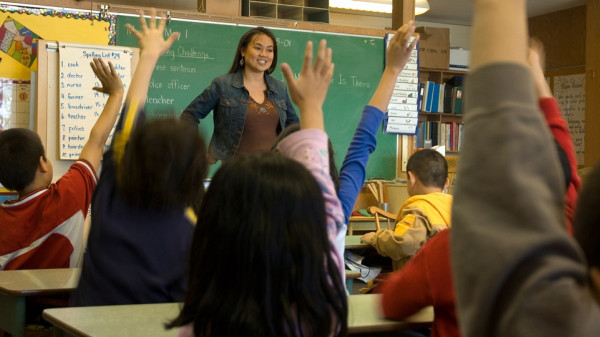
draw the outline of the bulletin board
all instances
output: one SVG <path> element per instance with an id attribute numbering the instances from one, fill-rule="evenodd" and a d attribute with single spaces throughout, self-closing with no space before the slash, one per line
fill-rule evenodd
<path id="1" fill-rule="evenodd" d="M 102 15 L 97 12 L 71 11 L 48 8 L 32 8 L 10 5 L 0 5 L 0 78 L 7 78 L 23 80 L 31 80 L 31 71 L 37 71 L 38 60 L 37 59 L 38 39 L 65 41 L 106 45 L 113 44 L 115 40 L 114 25 L 115 15 Z"/>
<path id="2" fill-rule="evenodd" d="M 559 104 L 562 115 L 566 122 L 571 133 L 575 149 L 576 160 L 578 166 L 584 166 L 585 130 L 585 73 L 574 73 L 576 74 L 555 75 L 551 77 L 551 86 L 553 90 L 553 94 Z"/>
<path id="3" fill-rule="evenodd" d="M 99 82 L 93 73 L 89 64 L 93 57 L 99 57 L 105 60 L 109 60 L 113 63 L 127 90 L 131 77 L 136 66 L 139 55 L 139 48 L 74 43 L 58 41 L 50 41 L 40 40 L 38 79 L 36 85 L 36 130 L 46 149 L 47 158 L 53 163 L 53 181 L 55 181 L 67 171 L 70 166 L 78 157 L 81 149 L 87 140 L 91 129 L 103 109 L 108 96 L 91 90 L 95 86 L 101 86 Z"/>

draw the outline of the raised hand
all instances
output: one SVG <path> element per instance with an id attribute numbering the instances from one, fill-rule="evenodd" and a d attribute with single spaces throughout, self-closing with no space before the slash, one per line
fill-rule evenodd
<path id="1" fill-rule="evenodd" d="M 298 79 L 295 78 L 291 69 L 287 63 L 282 63 L 281 68 L 287 82 L 292 101 L 299 107 L 301 118 L 301 128 L 315 128 L 324 129 L 322 107 L 333 75 L 334 65 L 331 61 L 332 57 L 332 53 L 331 49 L 327 47 L 325 40 L 321 40 L 314 64 L 313 63 L 313 44 L 308 40 L 305 50 L 303 66 Z"/>
<path id="2" fill-rule="evenodd" d="M 139 16 L 141 31 L 136 30 L 132 25 L 126 23 L 126 27 L 138 40 L 142 53 L 157 53 L 159 57 L 170 48 L 173 43 L 180 35 L 178 32 L 173 33 L 165 40 L 163 36 L 166 23 L 164 15 L 161 16 L 157 24 L 156 13 L 156 9 L 152 8 L 150 11 L 150 17 L 149 22 L 147 25 L 143 10 L 139 10 Z"/>
<path id="3" fill-rule="evenodd" d="M 396 73 L 400 73 L 410 58 L 410 54 L 419 40 L 419 35 L 415 33 L 414 21 L 411 20 L 399 28 L 390 41 L 386 51 L 387 61 L 386 68 L 389 68 Z M 410 37 L 414 37 L 413 41 L 409 43 Z"/>
<path id="4" fill-rule="evenodd" d="M 119 76 L 112 63 L 109 61 L 107 67 L 102 59 L 98 58 L 93 58 L 93 62 L 90 62 L 90 66 L 100 81 L 103 87 L 93 87 L 92 89 L 99 92 L 111 95 L 115 93 L 121 92 L 122 93 L 124 89 L 121 79 Z"/>

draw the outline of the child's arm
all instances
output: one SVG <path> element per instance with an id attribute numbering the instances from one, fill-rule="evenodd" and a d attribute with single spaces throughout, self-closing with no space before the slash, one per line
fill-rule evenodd
<path id="1" fill-rule="evenodd" d="M 173 33 L 165 40 L 163 36 L 166 23 L 165 17 L 161 17 L 157 25 L 156 11 L 153 7 L 150 11 L 149 25 L 143 15 L 143 11 L 139 10 L 141 31 L 139 31 L 129 24 L 125 27 L 137 38 L 141 51 L 140 58 L 129 88 L 126 99 L 127 103 L 135 102 L 139 103 L 141 108 L 143 106 L 146 98 L 151 77 L 155 65 L 161 55 L 168 50 L 173 43 L 179 36 L 178 32 Z"/>
<path id="2" fill-rule="evenodd" d="M 339 176 L 340 186 L 338 194 L 344 210 L 345 222 L 347 224 L 359 192 L 364 184 L 366 167 L 370 154 L 375 150 L 377 130 L 384 117 L 391 98 L 398 75 L 409 60 L 411 52 L 420 38 L 414 32 L 414 25 L 411 21 L 398 29 L 391 40 L 386 51 L 387 57 L 387 63 L 378 86 L 369 103 L 364 109 L 363 113 L 347 152 Z M 410 36 L 416 37 L 412 43 L 408 43 Z"/>
<path id="3" fill-rule="evenodd" d="M 570 166 L 570 182 L 567 188 L 566 199 L 566 203 L 567 229 L 570 234 L 573 230 L 572 225 L 578 194 L 581 187 L 581 180 L 577 173 L 577 163 L 573 141 L 567 123 L 561 115 L 558 103 L 553 96 L 544 74 L 544 48 L 542 44 L 538 39 L 531 38 L 528 56 L 528 61 L 534 80 L 534 85 L 538 98 L 538 104 L 555 139 L 566 155 Z"/>
<path id="4" fill-rule="evenodd" d="M 340 203 L 335 191 L 329 169 L 329 159 L 327 137 L 324 131 L 323 113 L 322 108 L 333 73 L 334 66 L 331 62 L 331 49 L 327 49 L 325 39 L 320 42 L 316 61 L 312 67 L 312 42 L 308 42 L 305 50 L 304 61 L 300 76 L 296 81 L 288 64 L 282 64 L 282 71 L 287 81 L 291 98 L 299 108 L 301 119 L 301 130 L 290 135 L 280 142 L 278 147 L 282 153 L 303 164 L 314 176 L 322 190 L 325 201 L 325 208 L 327 216 L 327 227 L 328 237 L 332 247 L 331 255 L 336 262 L 340 271 L 340 277 L 344 280 L 344 265 L 341 257 L 334 248 L 335 240 L 339 230 L 343 227 L 343 214 Z"/>
<path id="5" fill-rule="evenodd" d="M 108 62 L 108 66 L 100 59 L 94 58 L 90 64 L 94 72 L 102 84 L 102 87 L 95 87 L 92 89 L 109 95 L 103 110 L 91 131 L 89 137 L 80 154 L 79 159 L 83 159 L 89 162 L 93 167 L 96 172 L 98 172 L 103 152 L 104 145 L 115 122 L 122 102 L 124 89 L 120 78 L 111 62 Z"/>
<path id="6" fill-rule="evenodd" d="M 419 35 L 415 33 L 414 21 L 409 21 L 408 23 L 399 28 L 390 41 L 386 51 L 386 55 L 387 63 L 377 88 L 368 105 L 374 106 L 384 113 L 387 110 L 394 88 L 398 76 L 408 62 L 412 51 L 419 40 Z M 409 43 L 410 37 L 414 37 L 413 41 Z"/>
<path id="7" fill-rule="evenodd" d="M 149 25 L 147 24 L 143 11 L 139 10 L 140 27 L 140 31 L 136 30 L 133 26 L 127 23 L 126 28 L 137 38 L 141 51 L 139 61 L 133 76 L 126 98 L 126 103 L 117 126 L 117 131 L 112 146 L 114 150 L 115 161 L 119 162 L 121 158 L 130 133 L 136 123 L 136 117 L 143 111 L 150 81 L 153 70 L 160 56 L 169 49 L 172 44 L 179 36 L 178 32 L 173 33 L 165 40 L 163 36 L 166 20 L 162 16 L 157 25 L 156 11 L 153 7 L 150 11 Z"/>
<path id="8" fill-rule="evenodd" d="M 331 62 L 332 52 L 330 48 L 326 48 L 326 40 L 321 40 L 314 65 L 312 65 L 313 54 L 313 46 L 311 41 L 308 41 L 305 50 L 304 60 L 300 76 L 296 81 L 290 67 L 286 62 L 281 65 L 281 69 L 287 81 L 291 97 L 294 102 L 299 108 L 301 116 L 300 125 L 302 129 L 308 129 L 313 128 L 324 130 L 323 113 L 322 108 L 334 69 L 334 64 Z"/>
<path id="9" fill-rule="evenodd" d="M 524 336 L 534 331 L 537 336 L 594 336 L 600 329 L 600 312 L 597 304 L 585 288 L 587 280 L 586 266 L 582 255 L 575 242 L 568 237 L 564 229 L 564 190 L 555 148 L 547 126 L 539 112 L 531 74 L 527 67 L 527 36 L 525 0 L 475 0 L 471 48 L 471 71 L 466 80 L 464 144 L 457 175 L 462 178 L 457 181 L 452 211 L 451 254 L 461 336 Z"/>

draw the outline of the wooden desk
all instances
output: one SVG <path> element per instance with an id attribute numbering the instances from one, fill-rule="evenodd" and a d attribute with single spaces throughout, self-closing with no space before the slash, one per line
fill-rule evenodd
<path id="1" fill-rule="evenodd" d="M 176 333 L 176 329 L 170 330 L 165 330 L 163 324 L 177 315 L 180 307 L 180 303 L 165 303 L 161 304 L 124 305 L 116 306 L 90 307 L 45 309 L 43 317 L 54 325 L 54 337 L 73 336 L 98 337 L 102 336 L 121 337 L 173 337 Z M 410 329 L 430 326 L 433 319 L 433 308 L 427 308 L 403 321 L 392 321 L 381 317 L 379 313 L 380 294 L 362 294 L 348 296 L 349 312 L 348 321 L 350 334 L 365 333 L 387 332 L 402 329 Z"/>
<path id="2" fill-rule="evenodd" d="M 12 334 L 13 337 L 24 337 L 25 321 L 26 297 L 31 296 L 39 296 L 63 294 L 67 294 L 77 287 L 80 274 L 80 269 L 76 268 L 67 268 L 63 269 L 14 270 L 6 270 L 0 271 L 0 329 Z"/>
<path id="3" fill-rule="evenodd" d="M 389 320 L 381 316 L 380 302 L 381 294 L 359 294 L 348 296 L 348 334 L 391 332 L 391 331 L 423 328 L 431 326 L 434 316 L 433 307 L 428 307 L 401 321 Z"/>
<path id="4" fill-rule="evenodd" d="M 348 249 L 359 249 L 371 247 L 369 245 L 360 241 L 361 236 L 363 235 L 349 235 L 345 237 L 345 248 Z"/>
<path id="5" fill-rule="evenodd" d="M 355 231 L 365 232 L 369 232 L 376 231 L 375 219 L 374 217 L 358 216 L 350 216 L 347 230 L 349 235 L 353 235 Z"/>

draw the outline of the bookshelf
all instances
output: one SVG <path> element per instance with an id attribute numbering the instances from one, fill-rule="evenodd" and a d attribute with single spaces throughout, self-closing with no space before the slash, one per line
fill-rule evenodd
<path id="1" fill-rule="evenodd" d="M 287 20 L 329 23 L 329 0 L 242 0 L 242 15 L 245 16 L 270 18 L 271 19 L 283 19 Z"/>
<path id="2" fill-rule="evenodd" d="M 462 123 L 461 104 L 455 105 L 457 88 L 446 86 L 440 89 L 439 84 L 444 84 L 456 76 L 466 76 L 467 72 L 454 70 L 438 69 L 420 68 L 419 73 L 419 82 L 423 84 L 423 92 L 420 94 L 431 95 L 431 84 L 439 85 L 434 93 L 439 94 L 437 99 L 433 99 L 432 105 L 438 105 L 437 107 L 427 106 L 427 97 L 423 97 L 422 101 L 423 103 L 419 113 L 419 125 L 417 133 L 413 140 L 415 148 L 421 148 L 425 146 L 425 141 L 429 138 L 432 142 L 432 146 L 445 144 L 447 154 L 458 154 L 462 146 Z M 444 100 L 442 92 L 449 96 Z M 457 95 L 462 98 L 462 91 Z M 429 84 L 429 90 L 425 89 Z"/>
<path id="3" fill-rule="evenodd" d="M 455 76 L 466 76 L 467 72 L 458 70 L 438 69 L 424 68 L 420 68 L 419 78 L 419 82 L 432 81 L 438 83 L 444 83 L 449 80 Z"/>

